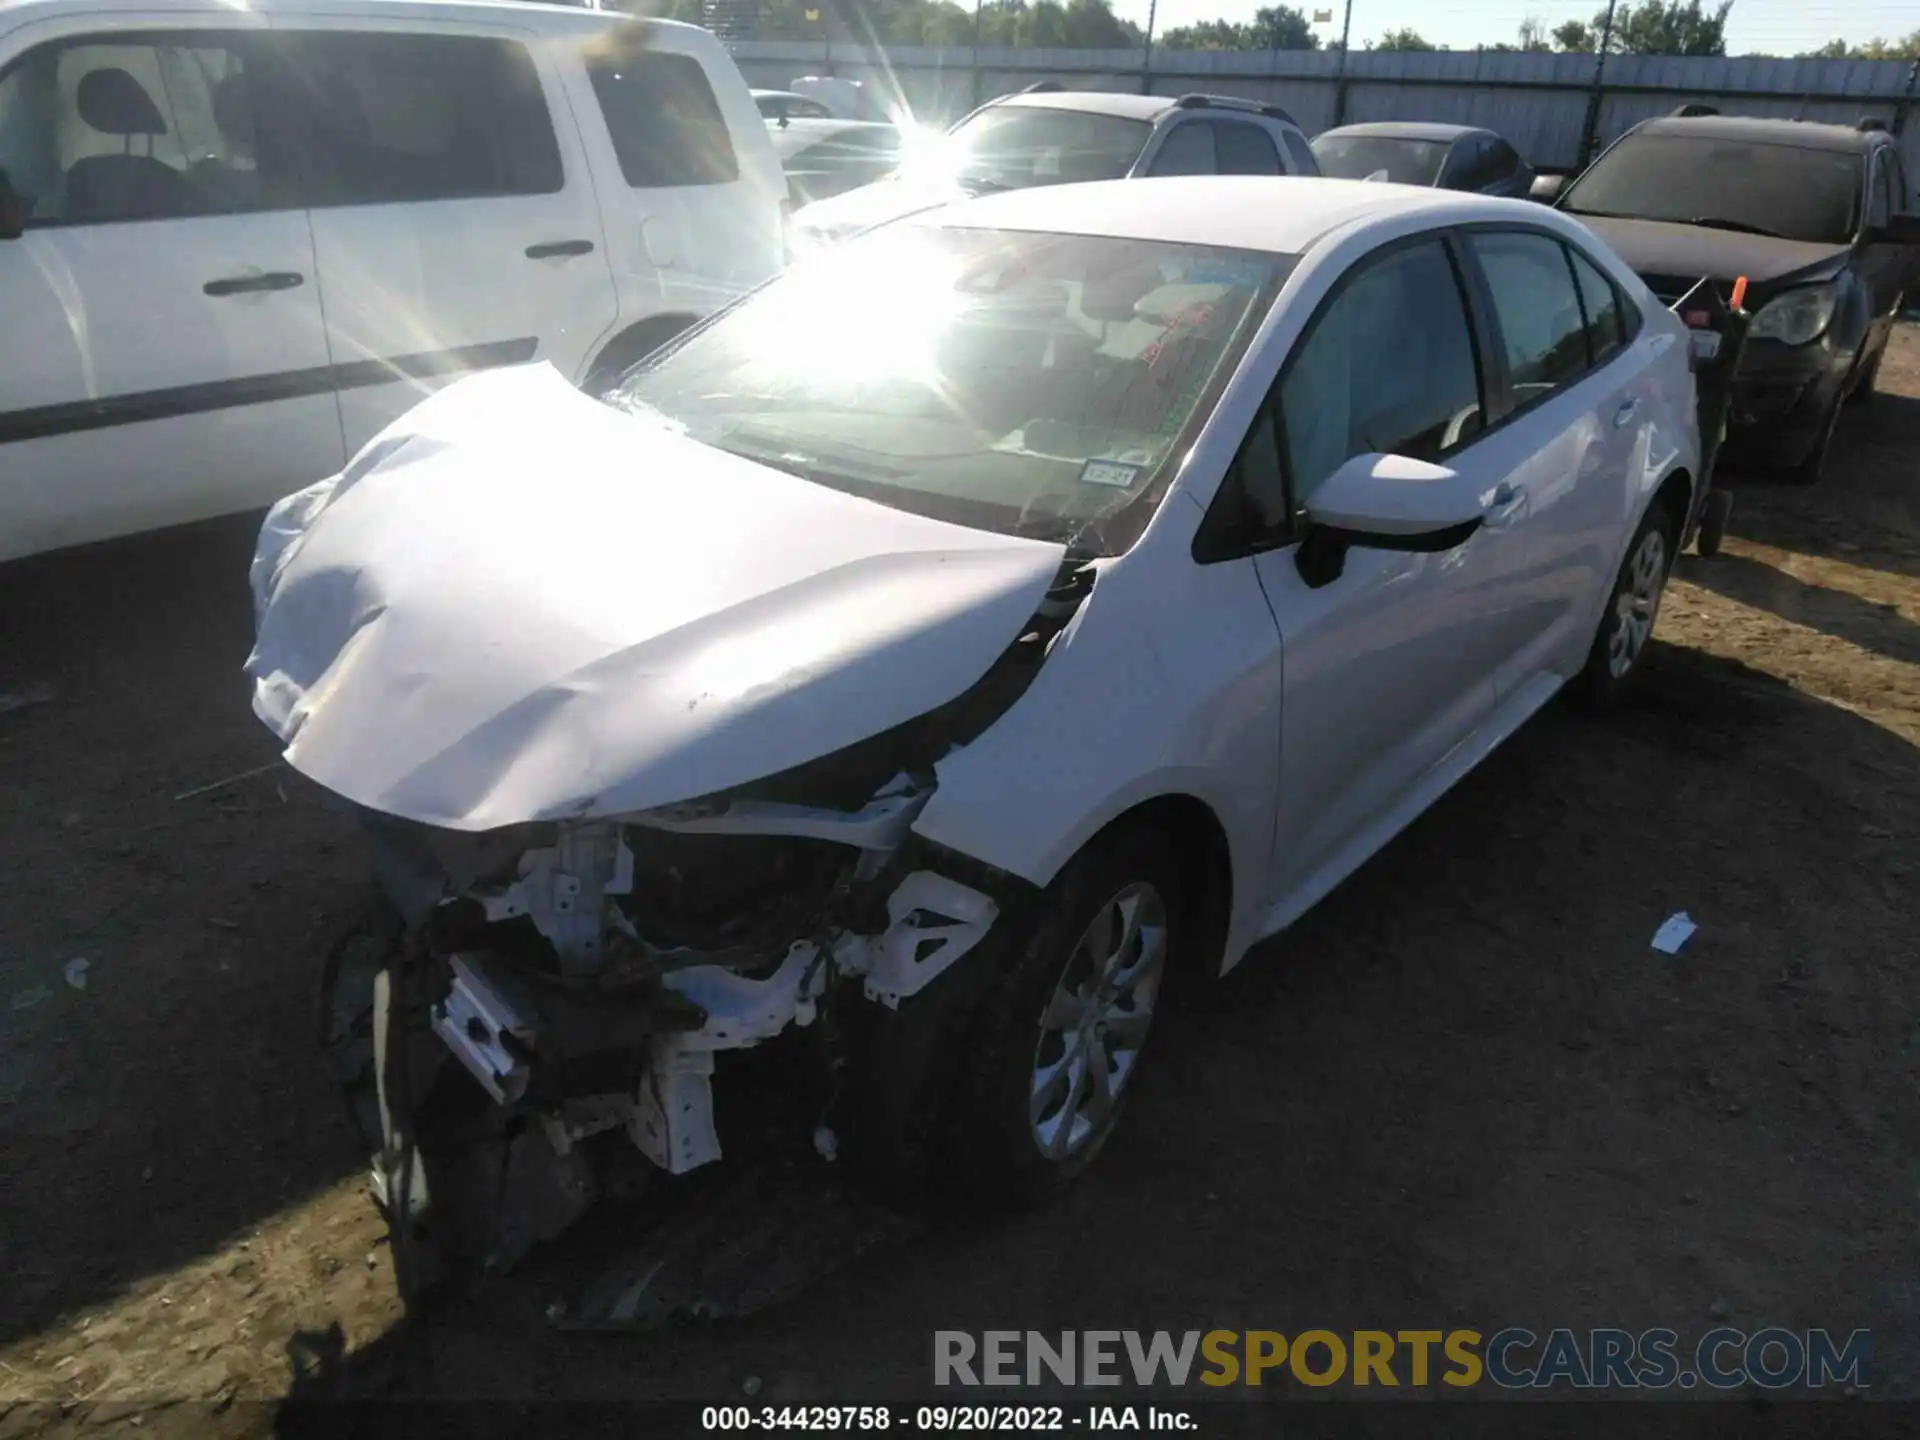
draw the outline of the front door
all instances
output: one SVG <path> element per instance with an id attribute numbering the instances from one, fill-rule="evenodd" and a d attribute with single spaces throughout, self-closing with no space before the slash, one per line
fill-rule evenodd
<path id="1" fill-rule="evenodd" d="M 281 115 L 311 198 L 312 235 L 325 299 L 327 344 L 338 375 L 341 424 L 349 454 L 441 383 L 474 370 L 540 358 L 576 381 L 615 319 L 616 303 L 600 219 L 575 128 L 553 118 L 567 113 L 558 81 L 518 34 L 364 27 L 323 29 L 316 18 L 275 37 Z"/>
<path id="2" fill-rule="evenodd" d="M 0 61 L 0 170 L 28 206 L 26 232 L 0 249 L 0 559 L 261 505 L 340 468 L 342 457 L 308 220 L 253 128 L 253 28 L 235 11 L 214 28 L 191 16 L 114 17 L 120 28 L 104 33 L 61 21 L 31 28 Z"/>
<path id="3" fill-rule="evenodd" d="M 1444 554 L 1410 554 L 1354 548 L 1339 578 L 1317 588 L 1302 575 L 1293 546 L 1259 555 L 1256 566 L 1282 636 L 1284 679 L 1274 895 L 1295 897 L 1294 911 L 1343 874 L 1369 829 L 1381 822 L 1486 721 L 1497 700 L 1493 677 L 1501 641 L 1487 602 L 1509 535 L 1490 528 Z M 1282 370 L 1276 396 L 1278 467 L 1287 479 L 1288 505 L 1310 508 L 1318 486 L 1353 455 L 1390 452 L 1457 468 L 1480 480 L 1491 515 L 1498 517 L 1504 480 L 1481 437 L 1489 401 L 1456 260 L 1448 241 L 1434 235 L 1372 257 L 1344 278 Z"/>

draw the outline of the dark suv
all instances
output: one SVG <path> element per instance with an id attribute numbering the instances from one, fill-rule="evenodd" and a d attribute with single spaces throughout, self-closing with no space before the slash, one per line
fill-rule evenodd
<path id="1" fill-rule="evenodd" d="M 1704 277 L 1720 282 L 1724 297 L 1739 276 L 1749 279 L 1747 310 L 1755 316 L 1735 386 L 1727 454 L 1730 459 L 1760 459 L 1804 481 L 1818 480 L 1845 400 L 1869 395 L 1904 298 L 1915 286 L 1920 227 L 1897 146 L 1879 121 L 1864 121 L 1857 127 L 1688 113 L 1642 123 L 1613 144 L 1555 203 L 1584 220 L 1670 305 Z"/>

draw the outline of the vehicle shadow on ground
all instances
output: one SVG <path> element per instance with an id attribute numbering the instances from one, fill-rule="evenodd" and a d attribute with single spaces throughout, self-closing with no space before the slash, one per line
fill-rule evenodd
<path id="1" fill-rule="evenodd" d="M 1728 531 L 1736 537 L 1802 554 L 1920 579 L 1920 477 L 1915 477 L 1913 456 L 1920 455 L 1920 398 L 1881 393 L 1868 404 L 1852 407 L 1844 415 L 1827 481 L 1812 488 L 1790 484 L 1762 469 L 1727 467 L 1736 498 Z M 1886 483 L 1891 476 L 1905 483 Z"/>
<path id="2" fill-rule="evenodd" d="M 325 1434 L 340 1400 L 436 1397 L 725 1401 L 749 1392 L 757 1404 L 926 1394 L 933 1330 L 1249 1327 L 1442 1325 L 1668 1324 L 1698 1332 L 1711 1306 L 1751 1330 L 1766 1316 L 1873 1318 L 1876 1347 L 1911 1353 L 1920 1322 L 1885 1279 L 1905 1240 L 1906 1179 L 1884 1148 L 1916 1120 L 1907 1091 L 1865 1082 L 1910 1036 L 1920 979 L 1909 962 L 1911 901 L 1885 846 L 1862 840 L 1920 802 L 1916 749 L 1887 730 L 1732 661 L 1661 645 L 1638 704 L 1607 722 L 1556 703 L 1294 927 L 1173 1009 L 1120 1134 L 1079 1186 L 1046 1211 L 1007 1221 L 948 1224 L 827 1278 L 801 1298 L 757 1316 L 637 1336 L 560 1335 L 540 1318 L 556 1287 L 541 1262 L 352 1351 L 317 1334 L 301 1339 L 283 1434 Z M 1702 928 L 1677 958 L 1648 948 L 1657 925 L 1686 908 Z"/>
<path id="3" fill-rule="evenodd" d="M 0 1339 L 16 1337 L 217 1249 L 240 1232 L 357 1169 L 360 1161 L 314 1052 L 316 971 L 327 939 L 361 900 L 362 867 L 347 821 L 277 760 L 278 746 L 251 715 L 242 667 L 252 632 L 245 576 L 259 517 L 247 516 L 0 567 L 0 692 L 42 687 L 37 702 L 0 715 L 0 855 L 0 1109 L 0 1238 L 8 1280 L 0 1300 Z"/>
<path id="4" fill-rule="evenodd" d="M 1777 568 L 1743 556 L 1724 553 L 1714 557 L 1684 557 L 1676 573 L 1681 578 L 1732 601 L 1769 612 L 1786 621 L 1821 631 L 1829 636 L 1898 661 L 1920 665 L 1920 628 L 1900 615 L 1895 605 L 1873 602 L 1842 590 L 1808 583 Z"/>

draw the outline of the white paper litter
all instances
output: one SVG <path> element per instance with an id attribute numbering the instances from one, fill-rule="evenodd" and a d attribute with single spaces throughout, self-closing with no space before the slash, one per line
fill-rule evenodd
<path id="1" fill-rule="evenodd" d="M 77 991 L 84 991 L 87 987 L 87 979 L 90 962 L 84 957 L 76 957 L 66 963 L 63 969 L 63 977 L 67 985 Z"/>
<path id="2" fill-rule="evenodd" d="M 1685 911 L 1670 916 L 1657 930 L 1651 942 L 1653 949 L 1668 954 L 1677 954 L 1686 941 L 1698 928 Z"/>

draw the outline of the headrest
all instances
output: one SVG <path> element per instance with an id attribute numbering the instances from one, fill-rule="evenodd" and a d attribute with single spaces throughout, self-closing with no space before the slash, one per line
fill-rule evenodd
<path id="1" fill-rule="evenodd" d="M 240 72 L 225 77 L 215 85 L 211 98 L 212 111 L 216 126 L 224 137 L 233 142 L 251 142 L 254 133 L 251 96 L 247 76 Z"/>
<path id="2" fill-rule="evenodd" d="M 103 133 L 125 136 L 139 135 L 154 136 L 167 134 L 167 126 L 152 99 L 129 72 L 119 68 L 104 68 L 88 72 L 81 80 L 77 93 L 78 114 L 88 126 Z"/>

